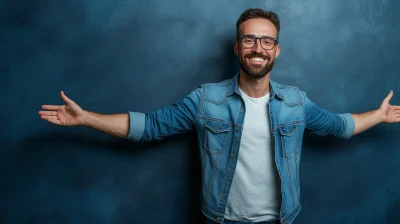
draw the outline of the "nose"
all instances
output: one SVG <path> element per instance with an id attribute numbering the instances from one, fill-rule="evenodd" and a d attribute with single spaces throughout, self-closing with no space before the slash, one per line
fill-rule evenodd
<path id="1" fill-rule="evenodd" d="M 261 45 L 261 39 L 256 39 L 255 44 L 252 49 L 254 53 L 255 52 L 259 54 L 263 52 L 263 49 Z"/>

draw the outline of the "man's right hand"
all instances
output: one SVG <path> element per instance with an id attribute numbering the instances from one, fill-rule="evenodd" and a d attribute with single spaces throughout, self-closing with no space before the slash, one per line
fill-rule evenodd
<path id="1" fill-rule="evenodd" d="M 65 103 L 65 105 L 42 105 L 43 110 L 39 111 L 39 114 L 42 119 L 58 125 L 66 126 L 70 126 L 83 125 L 101 132 L 114 136 L 124 138 L 128 137 L 129 125 L 129 116 L 127 113 L 121 114 L 117 114 L 105 115 L 87 111 L 82 109 L 82 108 L 69 98 L 61 91 L 61 97 Z"/>
<path id="2" fill-rule="evenodd" d="M 85 111 L 77 104 L 66 96 L 62 90 L 61 93 L 61 97 L 65 103 L 65 105 L 42 105 L 43 110 L 39 111 L 39 114 L 42 119 L 58 125 L 67 126 L 83 125 L 84 121 Z"/>

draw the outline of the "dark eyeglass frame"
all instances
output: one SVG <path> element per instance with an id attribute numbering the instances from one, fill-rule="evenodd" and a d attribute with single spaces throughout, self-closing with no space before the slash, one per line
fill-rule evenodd
<path id="1" fill-rule="evenodd" d="M 275 46 L 279 44 L 279 42 L 278 38 L 276 38 L 268 36 L 257 37 L 253 35 L 241 35 L 240 38 L 240 45 L 244 48 L 248 49 L 253 48 L 256 44 L 257 40 L 261 40 L 259 42 L 261 46 L 264 50 L 270 50 L 274 48 Z M 249 47 L 247 47 L 243 46 L 242 38 L 253 38 L 255 40 L 253 46 Z M 263 44 L 261 42 L 262 39 L 269 39 L 274 41 L 274 45 L 270 48 L 264 48 Z"/>

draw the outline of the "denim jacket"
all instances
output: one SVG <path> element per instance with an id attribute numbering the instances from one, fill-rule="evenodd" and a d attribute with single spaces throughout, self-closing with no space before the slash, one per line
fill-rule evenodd
<path id="1" fill-rule="evenodd" d="M 202 85 L 180 101 L 168 107 L 149 113 L 129 112 L 130 124 L 128 139 L 142 142 L 162 139 L 168 136 L 174 135 L 195 129 L 198 136 L 198 147 L 200 151 L 202 170 L 202 203 L 201 208 L 204 215 L 218 223 L 223 223 L 226 205 L 236 166 L 246 110 L 238 85 L 238 74 L 232 78 L 218 83 L 211 83 Z M 319 135 L 331 135 L 343 138 L 350 138 L 354 131 L 354 121 L 351 114 L 335 114 L 317 106 L 307 98 L 305 93 L 294 87 L 283 85 L 270 80 L 270 100 L 268 106 L 272 137 L 275 147 L 275 160 L 281 183 L 281 190 L 282 202 L 280 210 L 280 220 L 282 224 L 292 223 L 301 209 L 300 200 L 299 166 L 302 147 L 303 132 L 306 128 Z"/>

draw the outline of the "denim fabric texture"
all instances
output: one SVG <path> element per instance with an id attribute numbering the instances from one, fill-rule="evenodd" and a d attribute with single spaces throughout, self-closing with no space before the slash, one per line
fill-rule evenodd
<path id="1" fill-rule="evenodd" d="M 128 139 L 143 142 L 162 139 L 166 137 L 196 129 L 198 137 L 198 147 L 200 151 L 202 168 L 202 211 L 205 216 L 218 223 L 223 223 L 226 204 L 236 166 L 246 109 L 238 87 L 238 81 L 239 73 L 232 78 L 218 83 L 211 83 L 202 85 L 180 101 L 168 107 L 149 113 L 129 112 L 130 118 L 130 127 Z M 319 107 L 308 98 L 304 92 L 295 87 L 283 85 L 270 80 L 270 100 L 268 106 L 272 135 L 275 147 L 275 160 L 281 183 L 281 189 L 282 203 L 280 213 L 280 220 L 282 224 L 292 223 L 301 209 L 300 196 L 299 168 L 304 130 L 309 129 L 314 133 L 320 135 L 330 135 L 342 138 L 350 138 L 354 131 L 354 121 L 351 114 L 336 114 Z"/>
<path id="2" fill-rule="evenodd" d="M 232 221 L 225 219 L 223 222 L 223 224 L 280 224 L 280 221 L 278 220 L 271 221 L 259 222 L 246 222 L 236 221 Z M 217 224 L 219 223 L 211 220 L 206 219 L 208 220 L 205 220 L 204 224 Z"/>

